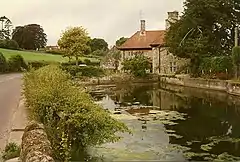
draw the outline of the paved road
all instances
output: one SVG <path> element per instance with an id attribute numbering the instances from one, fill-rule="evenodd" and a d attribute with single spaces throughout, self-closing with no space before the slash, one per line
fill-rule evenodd
<path id="1" fill-rule="evenodd" d="M 3 74 L 5 75 L 0 75 L 0 150 L 3 149 L 9 136 L 12 118 L 14 111 L 16 111 L 20 99 L 21 93 L 21 85 L 22 83 L 21 78 L 21 74 Z"/>

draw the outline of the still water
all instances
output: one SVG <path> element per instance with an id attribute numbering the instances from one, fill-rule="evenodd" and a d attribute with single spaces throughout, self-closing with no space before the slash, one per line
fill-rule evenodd
<path id="1" fill-rule="evenodd" d="M 224 93 L 199 89 L 194 89 L 175 86 L 155 84 L 133 84 L 131 85 L 118 85 L 111 87 L 94 87 L 91 94 L 97 103 L 101 104 L 104 108 L 116 113 L 114 116 L 128 125 L 134 134 L 121 134 L 122 138 L 119 142 L 112 144 L 106 144 L 95 148 L 89 149 L 89 153 L 93 161 L 113 161 L 140 160 L 185 161 L 189 160 L 200 161 L 211 161 L 215 160 L 220 161 L 235 161 L 240 160 L 240 98 L 231 96 Z"/>

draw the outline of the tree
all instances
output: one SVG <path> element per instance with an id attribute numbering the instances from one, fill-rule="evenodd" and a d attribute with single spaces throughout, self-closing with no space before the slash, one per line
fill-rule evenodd
<path id="1" fill-rule="evenodd" d="M 127 60 L 126 59 L 123 63 L 123 69 L 129 71 L 130 71 L 130 73 L 137 77 L 143 77 L 147 75 L 146 71 L 150 69 L 151 66 L 150 65 L 148 58 L 144 57 L 146 56 L 139 55 L 131 59 Z"/>
<path id="2" fill-rule="evenodd" d="M 105 56 L 107 52 L 106 50 L 98 50 L 100 49 L 94 51 L 93 50 L 92 55 L 97 56 L 101 56 L 99 57 L 104 56 Z"/>
<path id="3" fill-rule="evenodd" d="M 58 40 L 58 44 L 62 50 L 64 50 L 67 57 L 72 58 L 70 57 L 75 57 L 76 61 L 76 65 L 78 65 L 79 57 L 84 55 L 85 52 L 89 50 L 90 46 L 88 45 L 89 39 L 90 39 L 86 30 L 81 26 L 79 27 L 71 27 L 67 29 L 67 30 L 63 32 L 61 38 Z"/>
<path id="4" fill-rule="evenodd" d="M 129 38 L 122 37 L 116 41 L 116 46 L 118 47 L 125 43 L 128 39 Z"/>
<path id="5" fill-rule="evenodd" d="M 234 8 L 238 8 L 240 6 L 240 2 L 236 2 L 236 3 L 232 0 L 186 0 L 185 5 L 185 9 L 181 18 L 176 23 L 172 23 L 170 28 L 167 32 L 166 37 L 166 44 L 169 48 L 170 52 L 179 57 L 191 59 L 191 69 L 193 73 L 197 73 L 198 67 L 200 63 L 200 58 L 210 56 L 229 55 L 234 44 L 234 29 L 237 24 L 240 20 L 240 13 Z"/>
<path id="6" fill-rule="evenodd" d="M 14 40 L 18 43 L 20 48 L 30 50 L 34 50 L 45 47 L 46 45 L 47 40 L 47 36 L 44 32 L 44 30 L 40 25 L 36 24 L 28 24 L 30 25 L 21 26 L 17 26 L 13 31 L 13 35 L 12 39 Z"/>
<path id="7" fill-rule="evenodd" d="M 0 39 L 10 39 L 11 33 L 10 35 L 12 24 L 11 20 L 5 16 L 1 16 L 3 17 L 0 17 L 1 26 L 0 30 L 1 28 L 0 33 Z"/>
<path id="8" fill-rule="evenodd" d="M 91 40 L 90 43 L 91 51 L 93 52 L 97 50 L 101 50 L 104 51 L 108 50 L 108 43 L 103 39 L 99 38 L 95 38 Z"/>
<path id="9" fill-rule="evenodd" d="M 115 70 L 116 71 L 117 71 L 119 66 L 119 62 L 121 58 L 121 54 L 119 50 L 115 50 L 117 51 L 113 51 L 111 55 L 111 56 L 113 59 Z"/>
<path id="10" fill-rule="evenodd" d="M 236 47 L 234 47 L 232 51 L 232 57 L 233 63 L 235 66 L 235 75 L 237 79 L 239 76 L 240 68 L 239 70 L 240 64 L 240 47 L 238 46 Z"/>

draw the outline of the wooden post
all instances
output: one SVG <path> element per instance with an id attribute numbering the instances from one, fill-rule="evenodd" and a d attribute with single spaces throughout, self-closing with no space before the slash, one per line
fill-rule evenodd
<path id="1" fill-rule="evenodd" d="M 238 27 L 235 27 L 235 46 L 238 46 Z"/>

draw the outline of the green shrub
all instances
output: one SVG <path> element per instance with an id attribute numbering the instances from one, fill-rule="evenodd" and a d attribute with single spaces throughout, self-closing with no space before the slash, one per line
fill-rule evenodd
<path id="1" fill-rule="evenodd" d="M 58 66 L 49 65 L 34 71 L 32 70 L 24 75 L 24 93 L 26 100 L 26 106 L 28 107 L 30 116 L 36 120 L 43 123 L 54 151 L 55 158 L 60 161 L 65 161 L 70 160 L 71 154 L 75 154 L 79 150 L 88 146 L 94 146 L 109 142 L 114 142 L 120 139 L 120 137 L 116 135 L 116 132 L 122 132 L 129 131 L 127 127 L 122 123 L 114 119 L 98 105 L 94 103 L 93 99 L 85 91 L 83 87 L 78 87 L 69 79 L 70 75 L 61 70 Z"/>
<path id="2" fill-rule="evenodd" d="M 76 77 L 78 73 L 78 76 L 80 72 L 81 74 L 81 76 L 92 77 L 99 77 L 104 75 L 104 70 L 102 68 L 93 66 L 88 66 L 82 67 L 74 65 L 69 65 L 71 66 L 61 66 L 61 69 L 66 71 L 70 73 L 71 75 L 75 77 L 75 75 Z"/>
<path id="3" fill-rule="evenodd" d="M 202 58 L 201 61 L 199 68 L 204 74 L 201 75 L 203 75 L 211 77 L 215 77 L 221 79 L 231 77 L 231 76 L 233 72 L 233 64 L 231 58 L 232 57 L 226 56 L 221 56 L 217 57 L 210 57 Z"/>
<path id="4" fill-rule="evenodd" d="M 144 56 L 140 55 L 137 56 L 131 59 L 127 60 L 126 60 L 122 63 L 123 65 L 123 69 L 128 71 L 136 77 L 145 77 L 147 75 L 146 71 L 149 70 L 150 70 L 151 66 L 148 60 L 149 59 Z"/>
<path id="5" fill-rule="evenodd" d="M 8 61 L 9 69 L 9 71 L 14 72 L 20 72 L 24 70 L 28 69 L 28 67 L 26 63 L 21 55 L 14 55 L 16 56 L 11 56 Z"/>
<path id="6" fill-rule="evenodd" d="M 58 55 L 62 55 L 65 54 L 61 51 L 57 49 L 52 49 L 54 50 L 47 50 L 44 52 L 51 54 Z"/>
<path id="7" fill-rule="evenodd" d="M 8 68 L 8 64 L 6 59 L 2 53 L 0 51 L 0 73 L 2 73 L 7 72 Z"/>
<path id="8" fill-rule="evenodd" d="M 5 160 L 7 160 L 15 158 L 20 156 L 20 152 L 21 150 L 20 146 L 19 146 L 15 143 L 10 143 L 8 144 L 7 144 L 2 154 L 2 158 Z"/>
<path id="9" fill-rule="evenodd" d="M 84 63 L 87 65 L 90 65 L 91 63 L 92 62 L 88 59 L 84 59 Z"/>
<path id="10" fill-rule="evenodd" d="M 81 64 L 85 64 L 91 66 L 100 66 L 100 62 L 92 62 L 88 59 L 86 59 L 83 61 L 79 60 L 78 63 Z M 72 61 L 68 62 L 62 63 L 63 66 L 76 65 L 76 61 Z M 88 60 L 90 61 L 87 61 Z"/>
<path id="11" fill-rule="evenodd" d="M 11 49 L 15 50 L 19 49 L 19 47 L 18 43 L 14 40 L 10 40 L 6 39 L 7 40 L 0 40 L 0 48 Z"/>
<path id="12" fill-rule="evenodd" d="M 28 65 L 29 68 L 38 69 L 45 66 L 52 64 L 57 64 L 57 62 L 42 61 L 30 61 L 29 60 Z"/>

